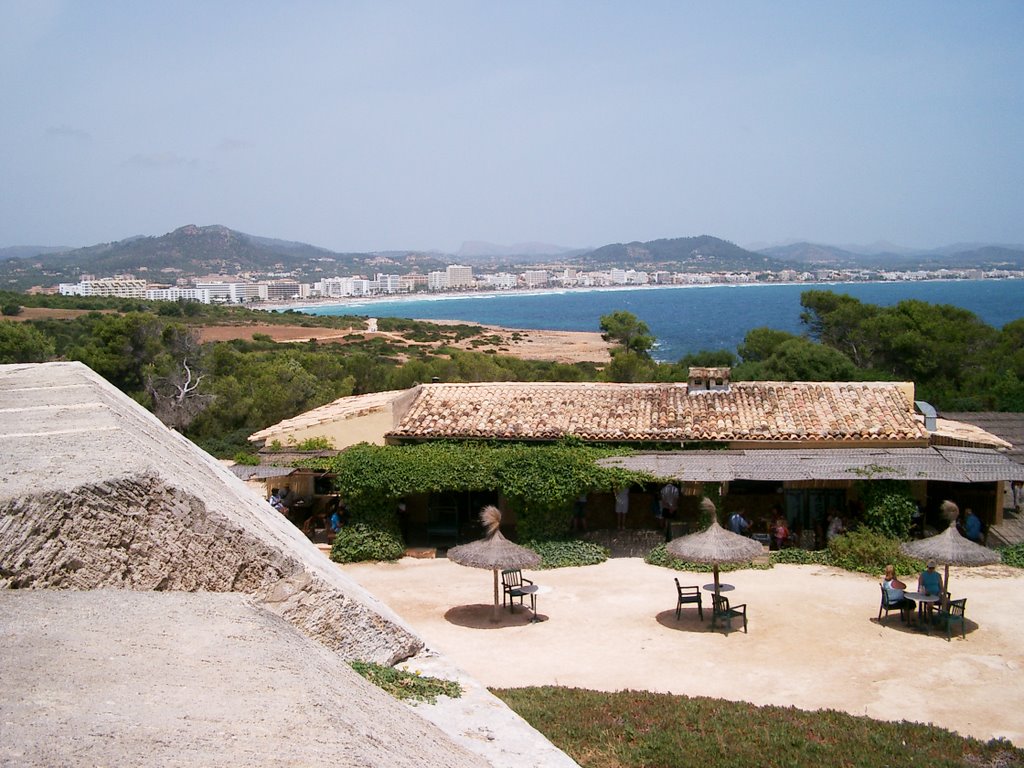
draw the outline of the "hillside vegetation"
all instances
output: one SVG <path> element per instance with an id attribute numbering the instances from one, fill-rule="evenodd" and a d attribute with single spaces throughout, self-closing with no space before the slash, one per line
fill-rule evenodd
<path id="1" fill-rule="evenodd" d="M 732 365 L 734 380 L 908 380 L 917 383 L 917 396 L 941 409 L 1024 411 L 1024 318 L 997 330 L 965 310 L 913 300 L 883 308 L 827 291 L 807 291 L 802 297 L 806 335 L 799 336 L 767 328 L 752 329 L 737 350 L 710 350 L 686 356 L 675 363 L 657 363 L 650 358 L 651 338 L 645 325 L 626 311 L 601 318 L 606 338 L 618 345 L 608 366 L 525 360 L 503 354 L 489 344 L 491 331 L 475 325 L 439 325 L 401 319 L 379 318 L 380 335 L 346 334 L 343 339 L 279 344 L 267 336 L 200 343 L 200 326 L 280 323 L 313 328 L 365 329 L 365 318 L 258 312 L 241 308 L 187 303 L 0 294 L 0 363 L 80 360 L 215 455 L 226 457 L 246 448 L 251 433 L 342 396 L 405 388 L 421 382 L 528 381 L 685 381 L 690 365 Z M 16 320 L 23 304 L 91 310 L 69 319 Z M 455 348 L 455 343 L 484 350 Z"/>

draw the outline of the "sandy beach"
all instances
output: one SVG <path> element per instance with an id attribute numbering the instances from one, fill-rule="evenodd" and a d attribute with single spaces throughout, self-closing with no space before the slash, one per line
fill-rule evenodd
<path id="1" fill-rule="evenodd" d="M 951 569 L 950 585 L 954 598 L 967 597 L 966 640 L 935 629 L 931 635 L 901 623 L 896 612 L 878 622 L 879 579 L 821 566 L 777 566 L 769 570 L 745 570 L 723 574 L 723 581 L 735 587 L 727 596 L 748 606 L 749 633 L 735 629 L 730 635 L 710 631 L 710 597 L 705 593 L 703 622 L 689 605 L 676 621 L 674 575 L 684 584 L 705 585 L 712 575 L 676 572 L 633 558 L 615 558 L 597 566 L 526 572 L 526 576 L 551 589 L 538 597 L 539 623 L 531 623 L 529 610 L 502 611 L 500 623 L 492 624 L 492 575 L 487 571 L 463 567 L 444 559 L 405 559 L 393 564 L 339 565 L 408 621 L 430 644 L 488 687 L 554 685 L 606 690 L 636 689 L 797 707 L 805 710 L 834 709 L 878 719 L 930 723 L 981 739 L 1002 737 L 1024 746 L 1024 659 L 1019 630 L 1024 603 L 1024 574 L 1005 566 Z"/>

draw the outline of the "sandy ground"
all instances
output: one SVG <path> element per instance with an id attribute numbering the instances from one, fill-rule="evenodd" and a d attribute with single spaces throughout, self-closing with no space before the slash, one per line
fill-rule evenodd
<path id="1" fill-rule="evenodd" d="M 530 360 L 545 360 L 570 364 L 581 362 L 607 364 L 610 360 L 611 345 L 597 332 L 579 332 L 513 329 L 485 325 L 483 334 L 475 339 L 492 338 L 494 343 L 473 345 L 473 339 L 465 339 L 451 345 L 459 348 L 494 352 Z M 251 340 L 254 334 L 263 334 L 278 342 L 303 342 L 312 340 L 344 343 L 349 335 L 357 335 L 364 338 L 382 337 L 413 345 L 399 334 L 384 332 L 369 333 L 359 329 L 339 329 L 267 324 L 204 326 L 199 329 L 201 342 L 224 341 L 238 339 Z M 46 319 L 70 319 L 86 313 L 90 310 L 58 309 L 25 307 L 19 315 L 2 319 L 20 321 Z M 463 321 L 423 320 L 437 325 L 468 324 Z M 436 347 L 439 343 L 426 345 Z"/>
<path id="2" fill-rule="evenodd" d="M 878 622 L 879 579 L 819 566 L 779 566 L 767 571 L 746 570 L 723 574 L 723 581 L 736 586 L 727 596 L 748 606 L 749 632 L 710 632 L 709 597 L 702 623 L 694 606 L 684 606 L 681 619 L 676 621 L 674 575 L 684 584 L 710 583 L 710 574 L 676 573 L 633 558 L 616 558 L 598 566 L 527 572 L 526 576 L 552 589 L 538 598 L 539 623 L 529 623 L 529 610 L 502 613 L 500 623 L 492 624 L 492 574 L 439 559 L 404 559 L 394 564 L 354 564 L 341 566 L 412 625 L 430 644 L 488 687 L 555 685 L 604 690 L 638 689 L 796 707 L 809 710 L 828 708 L 879 719 L 930 723 L 983 739 L 1003 736 L 1024 747 L 1024 656 L 1020 629 L 1024 606 L 1024 574 L 1004 566 L 950 569 L 953 598 L 968 597 L 966 638 L 946 639 L 944 631 L 927 634 L 902 624 L 896 612 Z"/>
<path id="3" fill-rule="evenodd" d="M 465 339 L 451 346 L 480 351 L 491 351 L 530 360 L 547 360 L 566 363 L 589 362 L 604 364 L 610 360 L 610 345 L 596 332 L 580 332 L 508 329 L 495 326 L 482 326 L 486 331 L 476 339 L 494 337 L 494 343 L 473 346 L 473 339 Z M 404 343 L 405 339 L 400 334 L 384 332 L 371 333 L 360 329 L 339 329 L 263 324 L 239 326 L 208 326 L 200 328 L 200 337 L 203 342 L 253 338 L 253 334 L 264 334 L 278 342 L 302 342 L 310 340 L 344 342 L 349 335 L 358 335 L 361 339 L 381 337 Z M 424 321 L 439 325 L 454 324 L 455 321 Z M 427 345 L 436 347 L 441 343 Z"/>

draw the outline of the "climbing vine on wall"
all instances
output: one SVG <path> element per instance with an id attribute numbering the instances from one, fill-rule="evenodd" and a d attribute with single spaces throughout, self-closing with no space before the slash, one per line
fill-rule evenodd
<path id="1" fill-rule="evenodd" d="M 652 479 L 647 474 L 597 466 L 597 458 L 623 454 L 624 450 L 585 446 L 571 439 L 556 444 L 540 445 L 477 443 L 429 443 L 410 446 L 376 446 L 365 444 L 354 446 L 320 466 L 336 474 L 336 488 L 346 500 L 352 521 L 389 531 L 397 530 L 396 510 L 399 499 L 412 494 L 453 491 L 497 491 L 505 497 L 517 516 L 517 529 L 521 539 L 549 539 L 563 535 L 575 499 L 582 493 L 609 491 L 621 484 L 648 482 Z"/>

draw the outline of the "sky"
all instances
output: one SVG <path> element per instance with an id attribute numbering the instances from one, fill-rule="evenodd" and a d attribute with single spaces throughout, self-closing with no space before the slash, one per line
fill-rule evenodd
<path id="1" fill-rule="evenodd" d="M 1024 3 L 943 1 L 759 2 L 466 1 L 370 2 L 0 0 L 0 245 L 87 245 L 138 235 L 160 235 L 187 224 L 219 224 L 257 235 L 305 242 L 338 251 L 417 249 L 456 252 L 464 241 L 541 242 L 571 247 L 709 234 L 746 246 L 803 240 L 840 245 L 885 242 L 920 248 L 959 243 L 1024 243 Z"/>

